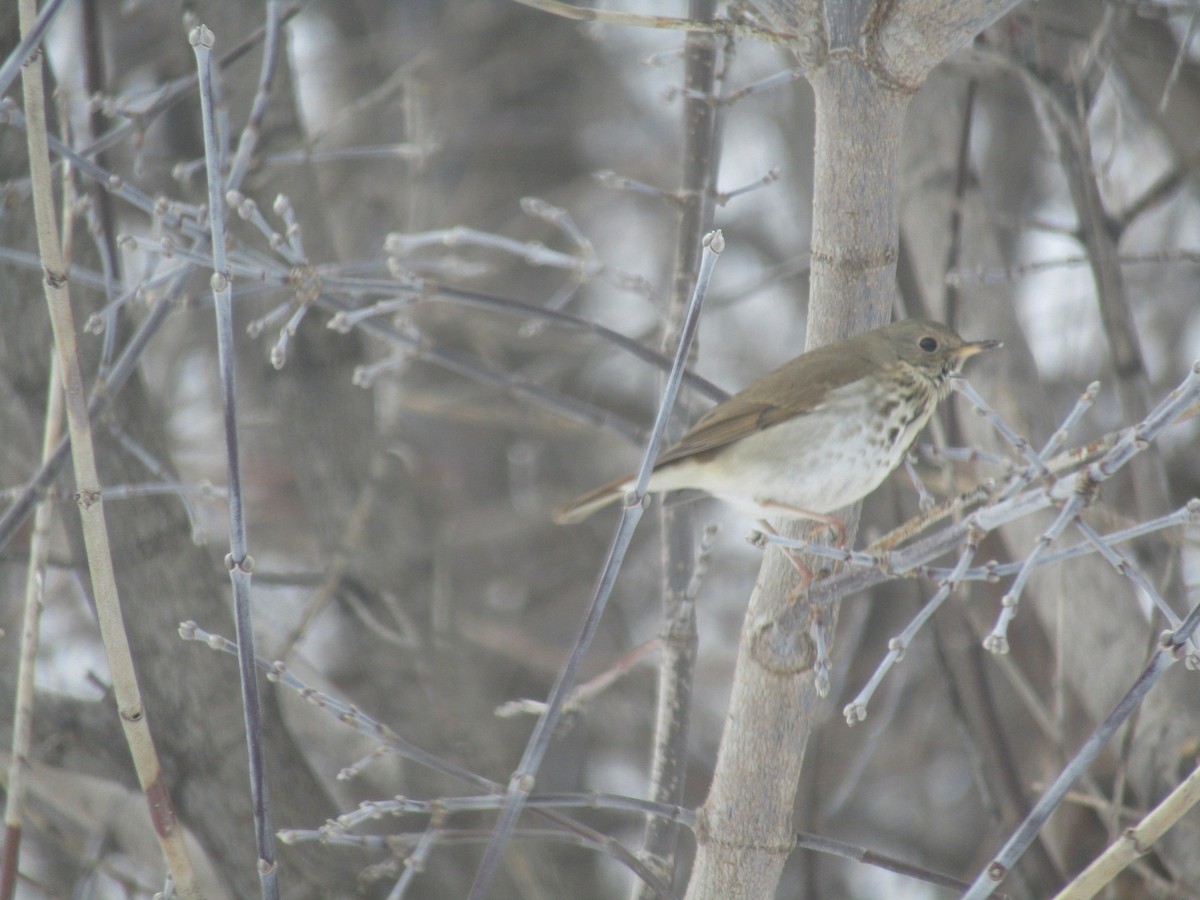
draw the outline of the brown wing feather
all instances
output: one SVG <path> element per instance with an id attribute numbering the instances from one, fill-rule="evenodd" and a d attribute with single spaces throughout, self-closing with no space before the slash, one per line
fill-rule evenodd
<path id="1" fill-rule="evenodd" d="M 666 450 L 655 463 L 661 465 L 696 454 L 701 454 L 726 445 L 757 430 L 761 430 L 809 411 L 821 403 L 830 389 L 850 382 L 860 376 L 867 362 L 850 341 L 836 347 L 826 347 L 804 354 L 753 382 L 742 391 L 713 408 L 690 429 L 679 442 Z"/>

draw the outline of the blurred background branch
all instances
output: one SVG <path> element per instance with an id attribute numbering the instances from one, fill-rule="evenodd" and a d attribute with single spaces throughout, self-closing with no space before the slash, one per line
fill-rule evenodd
<path id="1" fill-rule="evenodd" d="M 1186 378 L 1200 352 L 1200 310 L 1195 301 L 1200 80 L 1194 60 L 1195 10 L 1171 4 L 1050 0 L 1024 5 L 955 4 L 959 19 L 929 18 L 931 3 L 676 3 L 654 9 L 671 27 L 646 28 L 637 3 L 613 9 L 495 2 L 236 4 L 64 3 L 42 46 L 62 116 L 51 114 L 51 160 L 75 227 L 69 282 L 125 625 L 165 778 L 208 897 L 259 894 L 236 665 L 178 637 L 179 622 L 233 635 L 224 556 L 225 476 L 200 109 L 187 28 L 202 21 L 215 34 L 214 82 L 237 355 L 245 506 L 255 559 L 254 613 L 260 656 L 286 658 L 286 674 L 421 751 L 406 756 L 386 734 L 342 727 L 302 689 L 263 691 L 264 749 L 274 826 L 315 839 L 278 847 L 282 896 L 466 896 L 496 806 L 461 804 L 506 784 L 530 734 L 530 716 L 496 716 L 507 703 L 543 700 L 567 653 L 612 531 L 608 518 L 559 529 L 549 515 L 563 500 L 634 466 L 696 268 L 697 235 L 718 226 L 726 238 L 675 427 L 805 348 L 892 317 L 926 315 L 1006 345 L 969 373 L 993 420 L 955 397 L 912 465 L 927 498 L 900 472 L 864 502 L 853 554 L 816 556 L 808 606 L 794 604 L 786 562 L 773 598 L 791 612 L 752 619 L 798 640 L 831 636 L 828 698 L 783 692 L 806 714 L 806 743 L 785 741 L 799 785 L 777 783 L 770 829 L 781 838 L 772 889 L 786 897 L 951 896 L 978 875 L 1147 667 L 1161 636 L 1197 604 L 1194 498 L 1200 491 L 1195 407 L 1163 424 L 1133 461 L 1078 495 L 1073 475 L 1105 458 Z M 589 687 L 569 702 L 489 896 L 536 898 L 733 892 L 694 857 L 713 838 L 710 794 L 719 742 L 753 720 L 728 714 L 741 626 L 764 550 L 741 539 L 751 525 L 713 502 L 680 500 L 644 522 L 579 676 Z M 39 549 L 30 515 L 40 495 L 71 496 L 65 441 L 42 462 L 52 340 L 41 289 L 20 98 L 11 88 L 0 111 L 0 278 L 5 287 L 0 352 L 0 568 L 4 695 L 15 696 L 20 614 L 32 553 L 45 554 L 44 611 L 19 876 L 31 896 L 148 896 L 162 888 L 163 869 L 120 730 L 78 527 L 58 510 Z M 1171 665 L 1067 795 L 1001 885 L 1009 897 L 1049 897 L 1191 775 L 1200 756 L 1194 673 Z M 1105 868 L 1112 896 L 1200 896 L 1200 820 L 1191 811 L 1123 872 Z M 335 842 L 323 822 L 396 796 L 457 806 L 357 816 Z M 983 651 L 1007 593 L 1019 594 L 1002 657 Z M 859 727 L 840 716 L 887 659 Z M 4 8 L 0 46 L 16 50 L 15 8 Z M 913 16 L 946 26 L 911 41 Z M 998 435 L 996 421 L 1026 439 L 1025 453 Z M 781 708 L 764 707 L 763 722 L 781 728 Z"/>

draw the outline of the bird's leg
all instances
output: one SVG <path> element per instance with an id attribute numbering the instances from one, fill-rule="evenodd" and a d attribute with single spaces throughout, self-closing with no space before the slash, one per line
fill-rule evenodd
<path id="1" fill-rule="evenodd" d="M 755 503 L 760 507 L 767 509 L 773 509 L 792 517 L 807 519 L 827 525 L 835 531 L 835 546 L 842 548 L 847 548 L 847 530 L 844 522 L 837 517 L 818 513 L 803 509 L 790 504 L 783 503 L 766 498 L 755 498 Z"/>

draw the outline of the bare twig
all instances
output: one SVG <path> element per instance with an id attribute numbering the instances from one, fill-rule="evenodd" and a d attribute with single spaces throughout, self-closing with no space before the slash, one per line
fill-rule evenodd
<path id="1" fill-rule="evenodd" d="M 686 506 L 672 507 L 664 503 L 660 509 L 662 574 L 660 651 L 656 686 L 648 795 L 659 802 L 678 803 L 682 801 L 687 771 L 689 738 L 699 642 L 692 579 L 698 566 L 692 511 Z M 675 194 L 680 214 L 674 241 L 672 278 L 661 347 L 665 353 L 682 339 L 690 311 L 700 262 L 702 237 L 712 226 L 720 161 L 722 116 L 716 96 L 725 87 L 735 42 L 726 40 L 722 56 L 712 35 L 689 33 L 683 48 L 684 73 L 683 140 L 679 187 Z M 668 880 L 672 879 L 679 837 L 679 827 L 665 819 L 647 818 L 643 832 L 642 857 Z M 690 0 L 689 18 L 711 21 L 717 5 L 710 0 Z M 630 900 L 646 900 L 649 886 L 644 882 L 632 885 Z"/>
<path id="2" fill-rule="evenodd" d="M 1003 881 L 1022 854 L 1066 795 L 1069 789 L 1093 763 L 1117 731 L 1140 706 L 1145 697 L 1175 661 L 1183 657 L 1186 644 L 1200 624 L 1200 605 L 1196 605 L 1175 631 L 1165 633 L 1157 651 L 1139 677 L 1052 784 L 1042 795 L 1018 830 L 1012 835 L 963 896 L 963 900 L 982 900 L 990 895 L 996 885 Z"/>
<path id="3" fill-rule="evenodd" d="M 77 488 L 76 501 L 79 508 L 100 629 L 108 657 L 120 719 L 152 817 L 155 833 L 178 890 L 186 897 L 199 896 L 198 887 L 165 784 L 138 685 L 123 619 L 106 525 L 83 378 L 76 346 L 76 333 L 53 203 L 48 139 L 44 114 L 44 96 L 41 59 L 23 69 L 24 99 L 29 118 L 27 133 L 39 253 L 44 265 L 44 286 L 66 400 L 65 408 Z M 23 32 L 33 26 L 35 6 L 32 0 L 22 0 L 19 9 Z"/>
<path id="4" fill-rule="evenodd" d="M 25 589 L 25 601 L 22 617 L 22 633 L 14 709 L 15 713 L 12 740 L 12 753 L 8 772 L 3 855 L 0 859 L 0 900 L 11 900 L 16 888 L 27 779 L 26 772 L 32 741 L 35 663 L 38 649 L 41 612 L 44 599 L 45 565 L 50 546 L 50 530 L 53 507 L 52 498 L 45 496 L 37 506 L 30 543 Z M 51 455 L 61 433 L 64 399 L 57 361 L 52 359 L 43 440 L 43 460 Z"/>
<path id="5" fill-rule="evenodd" d="M 225 190 L 236 190 L 240 187 L 248 171 L 261 131 L 262 122 L 265 116 L 273 82 L 282 26 L 283 0 L 268 0 L 266 7 L 265 38 L 258 86 L 247 122 L 243 130 L 225 182 Z"/>
<path id="6" fill-rule="evenodd" d="M 1054 900 L 1087 900 L 1097 894 L 1122 871 L 1145 855 L 1154 844 L 1200 801 L 1200 768 L 1196 768 L 1181 784 L 1144 816 L 1138 824 L 1123 831 L 1119 839 L 1055 896 Z"/>
<path id="7" fill-rule="evenodd" d="M 21 40 L 0 66 L 0 96 L 4 96 L 24 65 L 30 61 L 30 57 L 41 42 L 47 30 L 61 8 L 63 0 L 48 0 L 37 15 L 36 19 L 26 28 L 22 28 Z"/>
<path id="8" fill-rule="evenodd" d="M 294 690 L 307 701 L 329 713 L 336 721 L 380 742 L 380 746 L 366 758 L 340 772 L 339 779 L 347 780 L 357 775 L 365 765 L 386 753 L 395 753 L 438 772 L 463 781 L 488 793 L 488 798 L 476 798 L 478 808 L 501 809 L 506 801 L 503 786 L 411 743 L 355 706 L 310 687 L 298 678 L 281 662 L 272 663 L 256 655 L 253 665 L 266 673 L 269 681 L 278 682 Z M 616 842 L 606 838 L 584 825 L 555 812 L 555 808 L 589 805 L 570 800 L 563 801 L 552 798 L 548 803 L 532 803 L 533 810 L 568 833 L 550 832 L 550 840 L 568 840 L 570 834 L 583 839 L 586 845 L 612 854 L 641 878 L 651 883 L 663 897 L 673 896 L 667 886 L 652 872 Z M 352 813 L 350 818 L 340 817 L 338 822 L 311 833 L 292 829 L 280 833 L 280 840 L 287 844 L 315 840 L 325 843 L 362 843 L 365 839 L 344 840 L 346 827 L 359 821 Z M 193 621 L 180 623 L 179 632 L 181 639 L 203 643 L 213 649 L 240 657 L 240 647 L 223 637 L 206 632 Z M 687 813 L 666 808 L 661 805 L 623 798 L 619 805 L 623 808 L 664 815 L 686 817 Z M 384 813 L 393 809 L 385 802 L 377 808 Z M 441 805 L 442 800 L 427 801 L 434 806 Z M 482 841 L 487 833 L 481 832 L 475 841 Z M 518 832 L 516 836 L 527 837 L 525 833 Z M 373 813 L 377 807 L 367 806 Z"/>
<path id="9" fill-rule="evenodd" d="M 635 480 L 635 487 L 627 498 L 613 543 L 579 635 L 548 696 L 546 709 L 536 724 L 521 760 L 508 783 L 507 798 L 476 874 L 471 893 L 472 900 L 481 900 L 486 896 L 499 865 L 500 857 L 522 809 L 536 781 L 537 772 L 551 740 L 565 701 L 573 686 L 578 669 L 595 633 L 636 527 L 644 510 L 645 489 L 677 395 L 690 346 L 699 322 L 699 312 L 715 262 L 725 245 L 719 231 L 705 240 L 706 249 L 692 303 L 676 354 L 671 376 L 664 391 L 654 426 Z"/>
<path id="10" fill-rule="evenodd" d="M 262 719 L 255 660 L 250 588 L 254 562 L 248 551 L 241 481 L 241 467 L 236 409 L 236 387 L 233 344 L 234 334 L 229 266 L 226 259 L 222 173 L 219 157 L 219 139 L 215 128 L 211 52 L 215 37 L 207 27 L 198 25 L 188 34 L 197 59 L 207 172 L 209 211 L 213 258 L 212 287 L 215 307 L 226 446 L 230 549 L 226 562 L 233 588 L 240 677 L 249 756 L 250 786 L 254 815 L 255 837 L 259 859 L 258 870 L 263 900 L 278 900 L 279 892 L 263 744 Z"/>

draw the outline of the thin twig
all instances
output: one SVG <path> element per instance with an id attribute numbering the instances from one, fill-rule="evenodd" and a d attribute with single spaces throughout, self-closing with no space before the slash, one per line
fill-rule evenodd
<path id="1" fill-rule="evenodd" d="M 282 0 L 268 0 L 266 5 L 265 38 L 258 85 L 247 122 L 243 130 L 225 182 L 225 190 L 236 190 L 240 187 L 249 169 L 250 163 L 260 135 L 262 123 L 266 113 L 272 86 L 280 41 L 283 6 Z"/>
<path id="2" fill-rule="evenodd" d="M 279 891 L 271 814 L 266 778 L 260 698 L 256 671 L 250 589 L 254 561 L 248 551 L 242 489 L 236 405 L 236 385 L 233 342 L 234 333 L 229 268 L 226 257 L 221 168 L 213 105 L 211 50 L 215 41 L 212 31 L 200 24 L 188 34 L 197 60 L 207 174 L 209 210 L 213 257 L 212 289 L 214 300 L 226 446 L 230 547 L 226 562 L 233 587 L 240 681 L 249 755 L 250 784 L 261 891 L 264 900 L 278 900 Z"/>
<path id="3" fill-rule="evenodd" d="M 4 96 L 24 65 L 30 61 L 30 57 L 38 47 L 50 25 L 62 6 L 64 0 L 48 0 L 43 7 L 30 27 L 22 29 L 22 37 L 17 46 L 13 49 L 0 67 L 0 96 Z"/>
<path id="4" fill-rule="evenodd" d="M 684 795 L 699 642 L 693 588 L 693 572 L 698 565 L 692 509 L 685 505 L 672 507 L 664 503 L 660 508 L 662 574 L 660 607 L 662 620 L 655 699 L 648 795 L 659 802 L 680 803 Z M 724 92 L 736 42 L 724 41 L 724 54 L 718 54 L 718 42 L 712 35 L 690 32 L 683 46 L 683 139 L 679 188 L 674 194 L 680 213 L 674 240 L 671 284 L 661 348 L 665 354 L 680 341 L 687 319 L 702 254 L 701 238 L 712 227 L 722 144 L 721 135 L 725 111 L 715 103 L 718 93 Z M 647 818 L 643 831 L 641 856 L 668 880 L 673 877 L 680 829 L 667 819 Z M 707 21 L 714 17 L 716 4 L 713 0 L 689 0 L 688 18 Z M 631 886 L 630 900 L 647 900 L 650 885 L 642 881 Z M 698 349 L 693 345 L 689 356 L 695 357 Z"/>
<path id="5" fill-rule="evenodd" d="M 644 508 L 645 491 L 680 385 L 691 343 L 699 322 L 699 312 L 715 262 L 725 245 L 720 232 L 713 232 L 706 240 L 700 273 L 674 363 L 635 482 L 635 486 L 626 499 L 617 531 L 580 632 L 547 698 L 546 709 L 538 719 L 521 760 L 510 779 L 506 799 L 479 867 L 470 894 L 471 900 L 484 900 L 499 867 L 500 857 L 536 780 L 537 774 L 563 709 L 563 705 L 573 686 L 579 667 L 596 631 Z"/>
<path id="6" fill-rule="evenodd" d="M 94 420 L 100 416 L 133 373 L 144 350 L 166 320 L 171 310 L 170 302 L 164 299 L 159 301 L 139 327 L 110 371 L 108 377 L 98 379 L 94 385 L 88 406 L 88 414 Z M 0 550 L 8 544 L 33 510 L 35 505 L 54 483 L 70 457 L 70 438 L 63 436 L 52 454 L 42 465 L 19 495 L 0 515 Z"/>
<path id="7" fill-rule="evenodd" d="M 1200 802 L 1200 767 L 1196 767 L 1191 774 L 1134 826 L 1124 830 L 1119 839 L 1055 896 L 1054 900 L 1088 900 L 1096 895 L 1122 871 L 1144 856 L 1157 841 Z"/>
<path id="8" fill-rule="evenodd" d="M 45 563 L 50 549 L 50 531 L 54 505 L 52 497 L 44 497 L 37 507 L 30 541 L 22 619 L 22 632 L 14 706 L 15 714 L 12 739 L 12 751 L 6 786 L 4 853 L 0 859 L 0 900 L 11 900 L 16 888 L 27 779 L 27 763 L 31 756 L 34 692 L 34 678 L 45 583 Z M 52 358 L 43 439 L 42 459 L 48 459 L 58 441 L 62 428 L 64 398 L 57 360 Z"/>
<path id="9" fill-rule="evenodd" d="M 140 783 L 150 808 L 155 834 L 177 888 L 184 897 L 199 897 L 199 891 L 153 742 L 138 684 L 122 615 L 106 522 L 82 373 L 76 345 L 76 331 L 53 203 L 49 144 L 44 114 L 44 94 L 41 59 L 23 69 L 24 102 L 29 115 L 27 137 L 39 253 L 44 265 L 44 286 L 66 400 L 65 407 L 84 541 L 99 625 L 111 672 L 113 689 L 124 734 L 129 744 Z M 28 32 L 35 19 L 35 4 L 30 0 L 21 0 L 19 7 L 22 30 Z"/>
<path id="10" fill-rule="evenodd" d="M 1070 788 L 1094 762 L 1117 731 L 1140 706 L 1145 698 L 1175 661 L 1183 657 L 1186 644 L 1200 624 L 1200 603 L 1183 620 L 1180 627 L 1163 635 L 1159 648 L 1141 674 L 1096 730 L 1092 733 L 1076 755 L 1039 799 L 1027 817 L 991 861 L 972 883 L 962 900 L 984 900 L 1006 876 L 1064 798 Z"/>
<path id="11" fill-rule="evenodd" d="M 500 808 L 505 801 L 503 786 L 408 742 L 387 726 L 366 714 L 358 707 L 310 687 L 298 678 L 281 662 L 270 662 L 257 655 L 253 664 L 267 674 L 268 681 L 281 683 L 295 691 L 308 702 L 327 712 L 340 723 L 379 742 L 380 746 L 365 759 L 340 771 L 339 780 L 347 780 L 356 776 L 366 764 L 387 753 L 395 753 L 442 774 L 461 780 L 496 797 L 490 808 Z M 553 807 L 565 804 L 537 805 L 533 811 L 575 837 L 582 837 L 587 846 L 595 847 L 616 857 L 640 878 L 654 885 L 663 897 L 674 897 L 668 886 L 621 845 L 600 835 L 594 830 L 555 811 Z M 238 657 L 238 646 L 223 637 L 206 632 L 193 621 L 180 623 L 179 634 L 182 639 L 203 643 L 211 648 Z M 316 832 L 290 830 L 280 831 L 280 839 L 287 844 L 316 839 L 323 843 L 357 843 L 368 839 L 341 840 L 343 830 L 328 825 Z M 655 806 L 642 808 L 643 812 L 656 810 L 665 815 L 687 815 Z M 552 840 L 570 839 L 560 832 L 552 832 Z M 647 801 L 630 800 L 634 807 Z M 393 836 L 396 841 L 404 841 L 404 836 Z"/>

